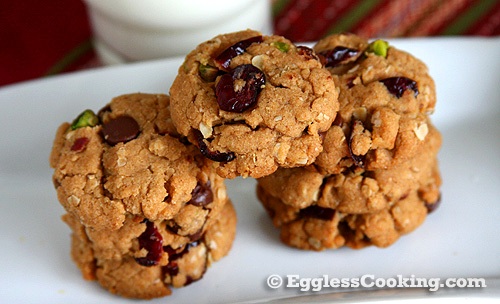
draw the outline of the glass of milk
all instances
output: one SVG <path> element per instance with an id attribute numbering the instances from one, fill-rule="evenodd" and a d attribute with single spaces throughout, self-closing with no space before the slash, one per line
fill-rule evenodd
<path id="1" fill-rule="evenodd" d="M 220 34 L 247 29 L 252 29 L 260 31 L 264 34 L 272 34 L 271 0 L 85 0 L 94 34 L 94 44 L 97 52 L 102 62 L 109 65 L 136 61 L 178 56 L 184 56 L 199 44 Z"/>

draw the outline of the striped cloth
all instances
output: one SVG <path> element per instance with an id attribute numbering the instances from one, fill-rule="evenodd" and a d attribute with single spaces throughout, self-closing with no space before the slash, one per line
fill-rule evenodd
<path id="1" fill-rule="evenodd" d="M 500 35 L 500 1 L 496 0 L 273 0 L 273 6 L 275 33 L 285 36 L 294 41 L 314 41 L 330 33 L 351 32 L 367 38 L 380 37 L 404 37 L 450 35 L 469 35 L 492 36 Z"/>

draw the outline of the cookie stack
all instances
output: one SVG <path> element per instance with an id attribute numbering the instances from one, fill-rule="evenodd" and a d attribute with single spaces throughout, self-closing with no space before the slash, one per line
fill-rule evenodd
<path id="1" fill-rule="evenodd" d="M 316 43 L 314 49 L 332 76 L 339 93 L 340 109 L 331 127 L 323 135 L 323 150 L 312 165 L 299 168 L 281 169 L 271 175 L 259 179 L 257 192 L 259 198 L 271 217 L 275 226 L 281 229 L 281 238 L 284 243 L 301 249 L 318 250 L 348 246 L 352 248 L 362 248 L 369 245 L 386 247 L 394 243 L 401 235 L 411 232 L 423 222 L 427 214 L 436 208 L 440 198 L 439 187 L 441 183 L 437 160 L 437 154 L 441 144 L 441 136 L 429 120 L 429 114 L 433 112 L 436 101 L 434 83 L 423 63 L 411 55 L 388 45 L 386 41 L 376 40 L 371 43 L 355 35 L 343 34 L 330 36 Z"/>
<path id="2" fill-rule="evenodd" d="M 255 31 L 247 30 L 218 36 L 199 45 L 187 55 L 167 95 L 133 94 L 119 96 L 95 115 L 92 111 L 86 110 L 72 124 L 66 123 L 58 129 L 51 157 L 58 199 L 68 212 L 63 218 L 73 230 L 72 255 L 86 279 L 96 279 L 108 290 L 126 297 L 149 298 L 170 294 L 169 286 L 181 287 L 201 278 L 208 266 L 228 253 L 235 235 L 236 215 L 226 192 L 223 178 L 250 177 L 258 179 L 257 195 L 277 227 L 281 229 L 281 239 L 285 244 L 303 249 L 320 250 L 345 246 L 360 248 L 369 245 L 386 247 L 421 224 L 439 202 L 440 177 L 436 158 L 441 142 L 440 135 L 429 119 L 436 101 L 434 84 L 424 63 L 378 39 L 372 43 L 353 35 L 334 35 L 321 40 L 312 48 L 298 46 L 282 36 L 265 36 Z"/>
<path id="3" fill-rule="evenodd" d="M 227 196 L 223 179 L 216 174 L 214 164 L 201 155 L 197 148 L 186 143 L 171 124 L 168 96 L 155 94 L 130 94 L 116 97 L 96 115 L 90 110 L 84 111 L 72 124 L 64 123 L 58 129 L 50 159 L 51 166 L 55 169 L 53 179 L 59 200 L 68 213 L 62 217 L 73 231 L 71 254 L 86 279 L 95 280 L 112 292 L 126 297 L 141 298 L 152 298 L 171 294 L 169 286 L 182 287 L 201 278 L 210 264 L 227 254 L 234 239 L 236 227 L 236 215 L 231 202 Z"/>

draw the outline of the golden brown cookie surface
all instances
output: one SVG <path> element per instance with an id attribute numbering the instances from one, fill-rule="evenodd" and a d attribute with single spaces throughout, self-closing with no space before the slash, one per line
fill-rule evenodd
<path id="1" fill-rule="evenodd" d="M 228 254 L 233 242 L 236 231 L 236 214 L 231 202 L 227 201 L 218 215 L 197 239 L 179 244 L 178 236 L 173 235 L 168 228 L 168 221 L 160 221 L 150 222 L 138 217 L 127 217 L 123 226 L 114 232 L 99 231 L 83 226 L 76 217 L 66 214 L 63 218 L 73 231 L 72 238 L 72 256 L 86 280 L 98 280 L 100 284 L 111 292 L 126 297 L 147 299 L 169 295 L 171 292 L 170 287 L 183 287 L 202 278 L 205 272 L 210 265 Z M 153 256 L 158 257 L 153 264 Z"/>
<path id="2" fill-rule="evenodd" d="M 317 250 L 347 246 L 361 248 L 367 245 L 386 247 L 396 241 L 400 236 L 413 230 L 423 222 L 429 210 L 434 210 L 439 201 L 441 180 L 437 159 L 437 155 L 441 145 L 441 135 L 430 121 L 429 114 L 433 111 L 436 100 L 434 83 L 423 63 L 408 53 L 398 50 L 380 39 L 370 43 L 356 35 L 343 34 L 330 36 L 318 42 L 314 48 L 325 66 L 330 71 L 339 91 L 339 113 L 329 130 L 324 133 L 323 150 L 313 164 L 300 168 L 280 168 L 273 174 L 258 179 L 257 195 L 275 224 L 281 231 L 281 240 L 288 245 L 304 249 Z"/>
<path id="3" fill-rule="evenodd" d="M 64 219 L 72 230 L 72 256 L 86 279 L 93 280 L 97 279 L 102 286 L 114 293 L 133 298 L 152 298 L 170 294 L 169 286 L 181 287 L 200 279 L 211 262 L 216 261 L 227 254 L 233 242 L 236 226 L 236 215 L 227 195 L 224 181 L 216 172 L 212 162 L 201 155 L 198 149 L 177 133 L 171 121 L 168 96 L 160 94 L 127 94 L 115 98 L 96 114 L 89 110 L 85 111 L 70 124 L 65 122 L 58 129 L 50 159 L 54 172 L 53 179 L 59 200 L 67 212 Z"/>
<path id="4" fill-rule="evenodd" d="M 258 180 L 258 187 L 257 191 L 259 199 L 269 214 L 275 226 L 281 230 L 281 239 L 285 244 L 302 249 L 314 250 L 333 249 L 345 246 L 360 248 L 370 245 L 381 247 L 388 247 L 401 236 L 412 231 L 423 222 L 428 212 L 433 211 L 439 202 L 441 180 L 437 160 L 437 153 L 441 144 L 441 137 L 432 125 L 424 145 L 420 146 L 416 157 L 389 169 L 363 170 L 359 169 L 347 170 L 337 174 L 324 174 L 317 170 L 314 164 L 305 168 L 280 169 L 271 175 Z"/>
<path id="5" fill-rule="evenodd" d="M 187 56 L 170 90 L 172 102 L 172 118 L 180 133 L 199 146 L 203 154 L 219 163 L 218 171 L 221 176 L 232 178 L 238 176 L 260 177 L 272 173 L 280 166 L 295 167 L 312 163 L 321 150 L 321 138 L 319 133 L 327 130 L 335 117 L 338 108 L 337 93 L 331 75 L 322 66 L 318 58 L 310 48 L 298 47 L 288 40 L 279 36 L 263 36 L 258 32 L 248 30 L 218 36 L 200 45 Z"/>
<path id="6" fill-rule="evenodd" d="M 381 40 L 370 42 L 357 36 L 348 34 L 330 35 L 319 42 L 313 48 L 321 56 L 327 68 L 331 73 L 336 85 L 340 89 L 339 98 L 340 107 L 338 115 L 332 127 L 325 134 L 324 150 L 317 160 L 315 164 L 330 173 L 338 173 L 353 164 L 371 169 L 387 168 L 412 158 L 429 131 L 428 115 L 434 111 L 436 100 L 435 85 L 424 63 L 413 56 L 392 46 Z"/>
<path id="7" fill-rule="evenodd" d="M 117 97 L 95 117 L 97 121 L 95 125 L 72 129 L 69 123 L 62 124 L 56 136 L 51 156 L 51 166 L 55 169 L 53 177 L 59 200 L 69 213 L 77 215 L 84 225 L 99 229 L 117 229 L 122 225 L 127 214 L 142 216 L 151 220 L 171 220 L 173 227 L 182 235 L 194 234 L 202 227 L 210 212 L 216 214 L 226 200 L 226 190 L 222 179 L 216 174 L 211 161 L 201 156 L 196 147 L 185 143 L 175 130 L 170 121 L 169 98 L 165 95 L 143 94 L 130 94 Z M 131 133 L 131 138 L 126 138 L 127 132 Z"/>

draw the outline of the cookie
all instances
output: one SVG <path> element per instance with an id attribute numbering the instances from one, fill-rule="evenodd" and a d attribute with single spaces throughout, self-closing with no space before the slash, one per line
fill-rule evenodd
<path id="1" fill-rule="evenodd" d="M 236 222 L 236 215 L 227 195 L 224 180 L 216 173 L 214 162 L 204 157 L 198 149 L 176 131 L 170 116 L 170 100 L 166 94 L 125 94 L 115 98 L 96 115 L 92 110 L 86 110 L 71 123 L 62 123 L 57 132 L 50 158 L 50 164 L 54 169 L 53 180 L 58 199 L 67 212 L 64 219 L 72 229 L 72 256 L 86 279 L 97 280 L 108 290 L 126 297 L 141 298 L 152 298 L 170 294 L 169 286 L 180 287 L 200 279 L 211 262 L 219 259 L 228 253 L 234 238 Z"/>
<path id="2" fill-rule="evenodd" d="M 331 73 L 336 85 L 340 90 L 339 97 L 340 109 L 332 127 L 324 134 L 325 140 L 323 152 L 319 155 L 315 163 L 319 167 L 329 173 L 335 174 L 353 165 L 369 169 L 379 169 L 388 168 L 411 159 L 417 152 L 429 130 L 428 117 L 434 110 L 436 102 L 435 84 L 424 63 L 410 54 L 394 47 L 381 40 L 371 42 L 351 34 L 340 34 L 329 36 L 319 41 L 313 48 L 322 59 L 325 66 Z"/>
<path id="3" fill-rule="evenodd" d="M 161 220 L 168 220 L 172 231 L 186 238 L 200 233 L 208 220 L 217 214 L 227 198 L 224 182 L 216 173 L 212 162 L 201 155 L 197 147 L 188 143 L 186 139 L 179 135 L 171 122 L 168 96 L 151 94 L 130 94 L 116 97 L 96 115 L 90 110 L 84 112 L 72 123 L 62 123 L 57 132 L 50 158 L 51 165 L 54 169 L 53 179 L 59 201 L 68 212 L 79 218 L 83 225 L 98 230 L 118 230 L 129 215 L 142 216 L 152 221 Z"/>
<path id="4" fill-rule="evenodd" d="M 122 226 L 118 229 L 111 232 L 85 227 L 75 215 L 67 214 L 63 216 L 64 221 L 72 228 L 72 257 L 80 269 L 85 279 L 90 280 L 96 280 L 106 289 L 115 294 L 125 297 L 147 299 L 165 296 L 171 294 L 171 287 L 179 288 L 190 284 L 202 278 L 205 272 L 210 265 L 228 254 L 234 240 L 236 229 L 236 215 L 232 204 L 228 199 L 220 212 L 204 233 L 196 239 L 181 245 L 174 243 L 178 236 L 174 235 L 168 227 L 168 221 L 160 220 L 152 222 L 142 217 L 129 215 Z"/>
<path id="5" fill-rule="evenodd" d="M 393 203 L 406 196 L 413 191 L 418 191 L 425 200 L 430 203 L 438 199 L 441 182 L 438 165 L 437 157 L 442 141 L 441 135 L 429 121 L 429 132 L 422 145 L 419 145 L 416 156 L 408 161 L 386 169 L 376 169 L 372 170 L 362 169 L 354 166 L 338 174 L 328 174 L 314 164 L 306 167 L 298 168 L 281 168 L 271 175 L 259 179 L 258 184 L 269 194 L 280 199 L 283 203 L 292 207 L 303 209 L 313 205 L 334 209 L 342 213 L 355 214 L 371 213 L 389 208 Z"/>
<path id="6" fill-rule="evenodd" d="M 358 214 L 346 214 L 330 208 L 326 208 L 314 205 L 301 209 L 284 204 L 282 201 L 266 192 L 262 187 L 258 185 L 257 193 L 260 200 L 273 220 L 274 225 L 280 229 L 280 239 L 284 244 L 301 249 L 319 251 L 327 249 L 337 249 L 344 246 L 359 249 L 372 245 L 382 248 L 390 246 L 402 236 L 413 231 L 423 223 L 427 215 L 437 207 L 439 200 L 429 203 L 417 191 L 413 191 L 406 196 L 393 203 L 387 208 L 372 213 Z"/>
<path id="7" fill-rule="evenodd" d="M 275 226 L 280 229 L 280 237 L 283 243 L 300 249 L 313 250 L 335 249 L 344 246 L 358 249 L 370 245 L 386 247 L 394 243 L 399 237 L 412 231 L 422 224 L 428 213 L 436 209 L 440 201 L 440 190 L 441 180 L 437 158 L 437 154 L 441 144 L 441 136 L 431 124 L 430 132 L 425 141 L 425 145 L 420 146 L 417 156 L 409 161 L 388 169 L 363 170 L 359 168 L 344 171 L 338 174 L 324 174 L 313 165 L 301 168 L 286 168 L 280 169 L 271 175 L 258 180 L 257 193 L 259 199 L 271 218 Z"/>
<path id="8" fill-rule="evenodd" d="M 218 36 L 199 45 L 187 55 L 170 90 L 172 119 L 179 133 L 188 137 L 193 144 L 197 145 L 204 156 L 217 162 L 217 171 L 222 177 L 231 178 L 238 176 L 259 178 L 268 175 L 280 167 L 296 167 L 311 164 L 322 150 L 322 133 L 329 128 L 335 118 L 338 109 L 337 92 L 331 75 L 322 65 L 315 53 L 310 48 L 297 46 L 282 36 L 264 36 L 259 32 L 248 30 Z"/>

